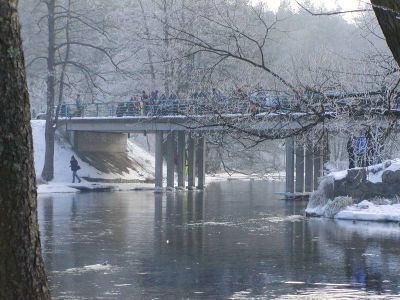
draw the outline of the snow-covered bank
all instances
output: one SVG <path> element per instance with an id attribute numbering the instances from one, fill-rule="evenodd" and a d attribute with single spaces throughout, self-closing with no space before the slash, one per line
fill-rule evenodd
<path id="1" fill-rule="evenodd" d="M 361 168 L 342 171 L 338 172 L 334 172 L 322 178 L 317 191 L 312 194 L 306 210 L 306 215 L 319 216 L 344 220 L 378 221 L 383 222 L 400 222 L 400 206 L 398 197 L 400 189 L 400 160 L 396 159 L 366 168 Z"/>
<path id="2" fill-rule="evenodd" d="M 80 192 L 101 191 L 119 191 L 123 192 L 130 191 L 143 191 L 154 190 L 154 184 L 150 183 L 127 183 L 115 184 L 93 183 L 83 183 L 78 184 L 60 183 L 55 183 L 38 185 L 38 193 L 41 194 L 64 193 L 76 193 Z"/>
<path id="3" fill-rule="evenodd" d="M 386 222 L 400 222 L 400 204 L 395 204 L 377 205 L 371 202 L 365 200 L 357 204 L 349 206 L 337 213 L 335 216 L 336 219 L 349 220 L 375 221 Z"/>
<path id="4" fill-rule="evenodd" d="M 109 181 L 134 182 L 148 188 L 147 182 L 154 180 L 154 157 L 150 154 L 132 142 L 128 140 L 128 145 L 126 153 L 120 154 L 125 156 L 124 159 L 128 164 L 122 170 L 118 172 L 118 168 L 114 167 L 112 159 L 106 163 L 110 166 L 110 171 L 106 172 L 97 169 L 87 162 L 86 162 L 74 152 L 69 143 L 65 141 L 63 137 L 57 135 L 55 144 L 54 165 L 54 179 L 49 183 L 38 185 L 38 193 L 44 193 L 59 192 L 63 193 L 68 192 L 75 192 L 78 190 L 71 185 L 72 175 L 69 164 L 71 156 L 75 155 L 81 168 L 78 173 L 80 177 L 86 178 L 87 180 L 99 178 Z M 33 133 L 33 142 L 34 150 L 35 170 L 38 177 L 39 177 L 44 164 L 45 154 L 45 121 L 41 120 L 33 120 L 31 122 Z M 103 188 L 111 184 L 94 184 L 83 181 L 80 186 L 90 189 Z M 118 189 L 118 185 L 114 184 L 113 186 Z M 90 160 L 85 156 L 86 161 Z M 126 189 L 131 188 L 126 185 Z M 116 156 L 115 160 L 119 160 Z"/>

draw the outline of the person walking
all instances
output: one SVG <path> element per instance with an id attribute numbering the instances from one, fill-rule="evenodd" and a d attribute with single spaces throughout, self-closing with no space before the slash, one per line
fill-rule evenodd
<path id="1" fill-rule="evenodd" d="M 77 161 L 73 155 L 71 158 L 70 162 L 70 166 L 73 176 L 72 184 L 73 183 L 75 183 L 75 179 L 76 177 L 80 184 L 81 183 L 81 179 L 80 178 L 77 174 L 77 172 L 80 168 L 80 167 Z"/>

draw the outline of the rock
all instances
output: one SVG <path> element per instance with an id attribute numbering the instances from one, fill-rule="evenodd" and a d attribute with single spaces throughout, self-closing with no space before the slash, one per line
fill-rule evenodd
<path id="1" fill-rule="evenodd" d="M 365 182 L 367 177 L 367 174 L 365 169 L 351 169 L 347 171 L 349 172 L 348 173 L 346 177 L 346 181 L 349 183 L 358 183 Z"/>
<path id="2" fill-rule="evenodd" d="M 400 183 L 400 170 L 395 171 L 395 172 L 388 170 L 387 170 L 383 172 L 382 177 L 382 182 L 384 183 L 391 184 L 396 183 Z"/>

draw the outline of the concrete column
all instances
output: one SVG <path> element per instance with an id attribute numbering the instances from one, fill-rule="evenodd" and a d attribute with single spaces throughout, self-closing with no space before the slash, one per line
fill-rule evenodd
<path id="1" fill-rule="evenodd" d="M 295 184 L 296 190 L 294 190 L 298 193 L 303 193 L 304 191 L 304 146 L 298 143 L 297 142 L 296 149 L 296 186 Z"/>
<path id="2" fill-rule="evenodd" d="M 317 145 L 314 150 L 314 190 L 317 190 L 318 188 L 318 181 L 322 174 L 321 154 L 321 151 L 319 147 Z"/>
<path id="3" fill-rule="evenodd" d="M 313 190 L 313 180 L 314 182 L 313 173 L 313 154 L 312 147 L 308 147 L 307 145 L 306 149 L 305 158 L 305 192 L 312 192 Z"/>
<path id="4" fill-rule="evenodd" d="M 295 138 L 291 137 L 287 138 L 285 143 L 286 145 L 286 192 L 289 193 L 294 193 L 294 174 L 295 170 L 294 159 L 294 139 Z"/>
<path id="5" fill-rule="evenodd" d="M 178 131 L 178 146 L 177 150 L 178 160 L 177 168 L 178 180 L 178 188 L 184 188 L 185 186 L 184 168 L 185 160 L 185 133 L 184 131 L 180 131 L 179 133 Z"/>
<path id="6" fill-rule="evenodd" d="M 156 132 L 155 151 L 155 185 L 156 191 L 161 191 L 163 187 L 163 146 L 163 134 L 160 130 L 159 132 Z"/>
<path id="7" fill-rule="evenodd" d="M 193 189 L 195 186 L 195 173 L 196 169 L 195 165 L 196 155 L 196 149 L 195 142 L 194 138 L 190 135 L 189 134 L 188 141 L 188 189 Z"/>
<path id="8" fill-rule="evenodd" d="M 174 178 L 175 170 L 175 149 L 176 147 L 175 136 L 173 132 L 170 132 L 167 137 L 167 188 L 169 189 L 173 189 L 175 184 L 175 176 Z"/>
<path id="9" fill-rule="evenodd" d="M 204 137 L 200 137 L 197 141 L 197 153 L 196 157 L 197 165 L 197 173 L 198 181 L 197 188 L 200 189 L 204 189 L 205 185 L 205 172 L 206 152 L 206 144 L 205 139 Z"/>
<path id="10" fill-rule="evenodd" d="M 329 134 L 330 133 L 326 132 L 324 134 L 323 144 L 324 146 L 322 150 L 323 160 L 321 168 L 322 168 L 322 174 L 320 175 L 324 175 L 325 168 L 325 164 L 329 162 L 330 160 L 330 155 L 329 138 Z"/>

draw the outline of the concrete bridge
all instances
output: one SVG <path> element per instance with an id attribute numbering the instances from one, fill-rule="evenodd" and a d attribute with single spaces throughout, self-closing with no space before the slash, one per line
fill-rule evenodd
<path id="1" fill-rule="evenodd" d="M 58 123 L 69 133 L 71 142 L 77 151 L 125 152 L 128 133 L 144 133 L 155 134 L 156 145 L 155 162 L 156 189 L 161 190 L 163 181 L 163 154 L 166 153 L 167 167 L 167 189 L 174 189 L 175 166 L 178 174 L 178 188 L 185 188 L 184 163 L 188 159 L 188 189 L 204 188 L 205 179 L 206 137 L 209 132 L 234 131 L 245 134 L 255 134 L 275 137 L 282 136 L 291 136 L 305 128 L 310 127 L 323 120 L 336 117 L 329 106 L 325 107 L 325 115 L 316 115 L 301 111 L 298 101 L 281 95 L 280 96 L 243 99 L 237 98 L 215 97 L 211 99 L 160 99 L 137 101 L 86 104 L 79 108 L 73 104 L 64 104 L 56 108 L 61 118 Z M 317 188 L 317 182 L 322 173 L 323 166 L 328 157 L 327 148 L 327 137 L 317 145 L 310 143 L 305 145 L 294 137 L 286 138 L 286 193 L 297 193 L 310 192 Z M 377 92 L 346 94 L 336 93 L 323 95 L 324 97 L 337 100 L 336 104 L 340 107 L 341 111 L 362 119 L 369 114 L 374 116 L 382 128 L 389 126 L 387 116 L 400 117 L 400 109 L 383 109 L 377 104 L 382 91 Z M 314 99 L 318 99 L 318 95 L 311 95 L 310 101 Z"/>
<path id="2" fill-rule="evenodd" d="M 206 143 L 207 133 L 238 130 L 247 133 L 269 134 L 296 131 L 316 121 L 317 117 L 309 114 L 299 114 L 291 115 L 283 113 L 255 114 L 200 115 L 148 116 L 112 117 L 88 117 L 60 118 L 58 127 L 67 132 L 71 143 L 77 152 L 126 152 L 128 133 L 143 133 L 155 135 L 155 188 L 160 192 L 163 188 L 163 158 L 166 153 L 167 171 L 167 189 L 171 190 L 175 188 L 175 169 L 177 174 L 177 189 L 203 189 L 205 185 Z M 321 175 L 323 163 L 323 154 L 319 147 L 306 147 L 292 138 L 287 138 L 286 143 L 286 193 L 301 193 L 313 191 L 317 186 L 317 178 Z M 188 163 L 188 175 L 185 179 L 184 171 L 186 159 Z"/>

